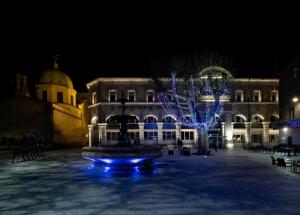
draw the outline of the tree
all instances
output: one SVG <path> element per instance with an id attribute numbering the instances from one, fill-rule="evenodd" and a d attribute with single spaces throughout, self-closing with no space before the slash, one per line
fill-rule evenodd
<path id="1" fill-rule="evenodd" d="M 215 61 L 195 56 L 193 59 L 185 62 L 183 61 L 177 63 L 175 70 L 171 74 L 171 78 L 163 80 L 155 79 L 159 89 L 158 98 L 167 114 L 172 115 L 176 118 L 176 121 L 187 127 L 196 128 L 198 132 L 197 149 L 198 154 L 208 154 L 207 132 L 216 125 L 223 111 L 223 105 L 228 95 L 228 82 L 232 76 L 227 70 L 219 66 L 214 65 Z M 178 77 L 178 72 L 183 73 L 182 77 Z M 170 82 L 168 87 L 165 82 Z"/>

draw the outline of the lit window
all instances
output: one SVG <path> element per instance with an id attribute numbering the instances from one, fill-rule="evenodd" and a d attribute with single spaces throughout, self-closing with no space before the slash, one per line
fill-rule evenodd
<path id="1" fill-rule="evenodd" d="M 261 92 L 259 90 L 255 90 L 253 93 L 253 101 L 256 102 L 260 102 L 261 100 Z"/>
<path id="2" fill-rule="evenodd" d="M 167 116 L 163 118 L 163 123 L 175 123 L 175 122 L 174 118 L 170 116 Z"/>
<path id="3" fill-rule="evenodd" d="M 182 131 L 181 134 L 181 140 L 193 140 L 194 138 L 194 132 L 192 131 Z"/>
<path id="4" fill-rule="evenodd" d="M 109 93 L 109 98 L 108 98 L 110 102 L 115 102 L 117 99 L 116 90 L 110 90 Z"/>
<path id="5" fill-rule="evenodd" d="M 244 99 L 243 92 L 242 90 L 237 90 L 235 96 L 235 101 L 238 102 L 243 102 Z"/>
<path id="6" fill-rule="evenodd" d="M 149 117 L 145 118 L 144 122 L 147 123 L 156 123 L 157 121 L 157 119 L 156 118 L 152 116 L 147 116 Z"/>
<path id="7" fill-rule="evenodd" d="M 278 102 L 278 91 L 274 90 L 271 92 L 271 101 L 274 102 Z"/>
<path id="8" fill-rule="evenodd" d="M 176 140 L 176 132 L 172 132 L 166 131 L 168 132 L 163 132 L 163 140 Z"/>
<path id="9" fill-rule="evenodd" d="M 154 102 L 154 91 L 152 90 L 147 90 L 147 102 Z"/>
<path id="10" fill-rule="evenodd" d="M 92 95 L 92 104 L 96 104 L 97 102 L 97 97 L 96 92 L 93 92 Z"/>
<path id="11" fill-rule="evenodd" d="M 130 102 L 134 102 L 135 100 L 135 91 L 133 90 L 129 90 L 128 93 L 128 101 Z"/>
<path id="12" fill-rule="evenodd" d="M 57 92 L 57 102 L 59 103 L 63 103 L 63 93 L 61 92 Z"/>
<path id="13" fill-rule="evenodd" d="M 158 133 L 156 132 L 144 132 L 144 140 L 157 140 L 158 138 Z"/>

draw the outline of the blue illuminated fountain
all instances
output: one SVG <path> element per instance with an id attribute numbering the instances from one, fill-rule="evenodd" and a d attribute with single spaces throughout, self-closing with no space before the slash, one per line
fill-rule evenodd
<path id="1" fill-rule="evenodd" d="M 83 147 L 82 157 L 89 160 L 93 161 L 93 165 L 104 165 L 106 169 L 114 167 L 122 167 L 136 168 L 153 168 L 153 160 L 162 156 L 163 154 L 159 146 L 151 145 L 132 145 L 130 139 L 127 126 L 127 122 L 135 117 L 125 114 L 125 102 L 128 101 L 124 98 L 124 94 L 122 92 L 122 97 L 119 101 L 121 102 L 122 108 L 122 114 L 113 116 L 113 120 L 117 120 L 120 124 L 120 136 L 118 140 L 118 144 L 114 146 L 106 146 L 94 147 L 96 146 L 88 147 Z"/>

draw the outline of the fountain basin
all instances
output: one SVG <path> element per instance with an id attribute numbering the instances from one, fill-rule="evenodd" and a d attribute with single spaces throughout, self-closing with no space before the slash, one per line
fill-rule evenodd
<path id="1" fill-rule="evenodd" d="M 104 164 L 108 166 L 111 165 L 133 165 L 131 166 L 141 165 L 153 161 L 153 159 L 161 157 L 163 154 L 160 147 L 154 146 L 143 146 L 139 147 L 132 146 L 134 147 L 83 147 L 82 157 L 89 160 L 93 161 L 95 163 Z"/>

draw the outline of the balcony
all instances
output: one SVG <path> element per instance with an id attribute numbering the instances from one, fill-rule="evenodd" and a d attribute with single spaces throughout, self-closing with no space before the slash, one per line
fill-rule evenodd
<path id="1" fill-rule="evenodd" d="M 252 122 L 251 127 L 252 128 L 263 128 L 262 123 L 258 122 Z"/>
<path id="2" fill-rule="evenodd" d="M 236 129 L 245 129 L 245 124 L 242 122 L 236 122 L 233 124 L 233 128 Z"/>
<path id="3" fill-rule="evenodd" d="M 176 129 L 176 125 L 173 123 L 163 123 L 163 129 Z"/>
<path id="4" fill-rule="evenodd" d="M 137 123 L 128 123 L 126 124 L 127 128 L 128 129 L 139 129 L 139 127 Z M 120 124 L 108 124 L 106 128 L 109 129 L 120 129 Z"/>
<path id="5" fill-rule="evenodd" d="M 145 123 L 144 125 L 144 129 L 158 129 L 158 127 L 156 123 Z"/>

